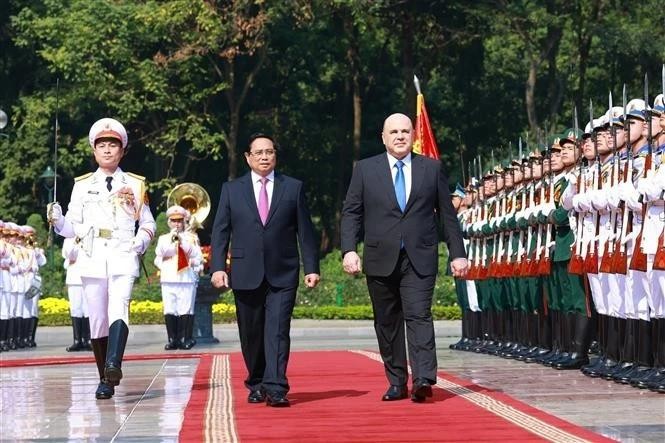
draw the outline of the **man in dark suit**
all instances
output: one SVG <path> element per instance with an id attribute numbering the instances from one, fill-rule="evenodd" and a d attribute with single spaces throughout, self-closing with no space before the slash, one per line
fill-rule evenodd
<path id="1" fill-rule="evenodd" d="M 255 134 L 250 139 L 245 156 L 251 172 L 223 185 L 212 232 L 211 281 L 216 288 L 229 287 L 233 290 L 242 352 L 248 372 L 245 384 L 249 390 L 248 403 L 261 403 L 265 400 L 269 406 L 289 406 L 287 395 L 289 386 L 286 374 L 290 345 L 290 321 L 295 302 L 300 266 L 298 243 L 302 254 L 306 286 L 312 288 L 320 282 L 318 248 L 301 181 L 275 172 L 277 152 L 272 138 L 263 134 Z M 225 270 L 225 261 L 230 247 L 230 276 Z"/>
<path id="2" fill-rule="evenodd" d="M 410 118 L 402 114 L 394 114 L 385 119 L 382 136 L 387 152 L 358 162 L 355 166 L 344 204 L 341 221 L 343 265 L 348 274 L 358 274 L 362 268 L 356 248 L 364 231 L 364 270 L 373 307 L 378 343 L 390 387 L 381 399 L 388 401 L 406 398 L 408 374 L 405 344 L 405 326 L 413 378 L 412 401 L 422 402 L 433 393 L 431 385 L 436 383 L 437 360 L 431 306 L 438 265 L 438 241 L 437 216 L 440 220 L 444 239 L 448 245 L 453 276 L 461 277 L 466 274 L 468 266 L 462 235 L 451 200 L 446 176 L 439 161 L 411 153 L 413 141 L 413 127 Z"/>

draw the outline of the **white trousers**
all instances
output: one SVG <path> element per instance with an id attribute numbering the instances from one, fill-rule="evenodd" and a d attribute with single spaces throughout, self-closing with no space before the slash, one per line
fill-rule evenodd
<path id="1" fill-rule="evenodd" d="M 474 312 L 480 312 L 481 310 L 479 306 L 477 292 L 476 288 L 475 281 L 471 280 L 466 280 L 467 297 L 468 299 L 469 309 Z"/>
<path id="2" fill-rule="evenodd" d="M 625 313 L 625 296 L 626 276 L 622 274 L 612 274 L 598 273 L 601 283 L 601 287 L 603 291 L 602 296 L 606 303 L 607 315 L 619 318 L 626 318 Z"/>
<path id="3" fill-rule="evenodd" d="M 39 303 L 40 295 L 38 295 L 28 299 L 24 297 L 24 301 L 22 305 L 22 311 L 20 316 L 24 319 L 34 317 L 39 317 Z"/>
<path id="4" fill-rule="evenodd" d="M 109 332 L 109 325 L 118 320 L 122 320 L 129 326 L 129 307 L 134 279 L 132 275 L 120 275 L 103 278 L 99 278 L 81 277 L 89 315 L 91 338 L 94 339 L 108 336 Z"/>
<path id="5" fill-rule="evenodd" d="M 163 309 L 165 315 L 186 315 L 194 313 L 194 300 L 197 283 L 162 283 L 161 286 L 162 291 Z"/>
<path id="6" fill-rule="evenodd" d="M 606 294 L 607 292 L 607 282 L 605 279 L 601 279 L 601 274 L 587 274 L 588 279 L 592 298 L 595 306 L 596 311 L 600 314 L 605 315 L 609 315 L 609 305 Z M 603 283 L 605 283 L 605 288 L 603 287 Z"/>
<path id="7" fill-rule="evenodd" d="M 648 296 L 648 301 L 650 312 L 650 318 L 665 318 L 665 271 L 659 270 L 653 270 L 653 255 L 648 255 L 648 263 L 647 280 L 650 285 L 650 290 Z"/>
<path id="8" fill-rule="evenodd" d="M 11 294 L 8 292 L 0 291 L 0 320 L 7 320 L 11 317 L 10 312 L 10 298 Z"/>
<path id="9" fill-rule="evenodd" d="M 68 296 L 70 309 L 70 313 L 71 317 L 88 317 L 88 308 L 82 285 L 68 285 Z"/>

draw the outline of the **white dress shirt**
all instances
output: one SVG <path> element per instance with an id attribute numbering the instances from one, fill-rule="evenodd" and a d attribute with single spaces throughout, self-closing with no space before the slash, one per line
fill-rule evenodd
<path id="1" fill-rule="evenodd" d="M 262 186 L 261 181 L 262 176 L 258 174 L 251 170 L 251 176 L 252 180 L 255 199 L 258 209 L 259 201 L 259 197 L 261 186 Z M 269 180 L 266 184 L 266 191 L 267 189 L 269 207 L 270 209 L 274 187 L 274 182 L 275 174 L 273 169 L 266 177 Z"/>

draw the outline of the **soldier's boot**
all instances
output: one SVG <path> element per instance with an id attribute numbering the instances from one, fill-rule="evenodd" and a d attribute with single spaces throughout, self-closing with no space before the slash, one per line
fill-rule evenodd
<path id="1" fill-rule="evenodd" d="M 462 344 L 464 339 L 465 333 L 465 325 L 467 322 L 466 310 L 462 309 L 461 314 L 461 321 L 462 319 L 461 328 L 461 337 L 458 342 L 453 343 L 449 345 L 449 348 L 455 350 L 460 350 Z"/>
<path id="2" fill-rule="evenodd" d="M 648 377 L 654 366 L 652 343 L 652 323 L 648 320 L 638 320 L 637 332 L 638 344 L 634 368 L 628 373 L 623 375 L 618 381 L 623 384 L 631 384 L 636 383 L 644 377 Z"/>
<path id="3" fill-rule="evenodd" d="M 542 355 L 536 359 L 536 362 L 546 365 L 549 360 L 558 358 L 561 352 L 561 347 L 563 327 L 560 310 L 550 310 L 549 315 L 551 331 L 551 338 L 552 344 L 549 352 Z"/>
<path id="4" fill-rule="evenodd" d="M 22 334 L 21 340 L 24 348 L 29 348 L 31 344 L 32 318 L 23 318 L 22 323 Z"/>
<path id="5" fill-rule="evenodd" d="M 658 392 L 665 392 L 665 319 L 658 319 L 659 326 L 657 330 L 657 336 L 652 339 L 656 344 L 655 349 L 656 349 L 657 361 L 656 365 L 659 369 L 658 373 L 653 375 L 646 385 L 648 389 Z"/>
<path id="6" fill-rule="evenodd" d="M 32 348 L 37 346 L 35 339 L 39 318 L 38 317 L 31 317 L 29 320 L 29 330 L 28 328 L 29 336 L 29 340 L 26 345 Z"/>
<path id="7" fill-rule="evenodd" d="M 24 319 L 21 317 L 15 317 L 14 334 L 14 342 L 17 348 L 26 348 L 23 340 L 24 326 Z"/>
<path id="8" fill-rule="evenodd" d="M 534 349 L 524 358 L 524 362 L 529 363 L 534 363 L 539 361 L 542 357 L 551 352 L 552 346 L 552 323 L 551 316 L 552 312 L 550 311 L 549 316 L 542 312 L 537 313 L 535 312 L 530 315 L 534 315 L 535 330 L 533 331 L 536 345 L 536 349 Z"/>
<path id="9" fill-rule="evenodd" d="M 607 321 L 607 317 L 600 314 L 595 315 L 597 328 L 598 358 L 581 368 L 581 372 L 585 375 L 588 375 L 586 371 L 597 371 L 603 363 L 606 357 L 607 339 L 607 329 L 606 325 Z M 590 349 L 589 353 L 591 353 Z"/>
<path id="10" fill-rule="evenodd" d="M 561 370 L 579 369 L 583 366 L 589 364 L 588 351 L 593 329 L 593 323 L 592 319 L 583 314 L 578 313 L 574 315 L 575 324 L 574 327 L 574 335 L 572 341 L 571 353 L 567 359 L 561 360 L 556 364 L 555 368 Z"/>
<path id="11" fill-rule="evenodd" d="M 471 314 L 472 323 L 471 321 L 471 340 L 466 350 L 472 351 L 478 346 L 481 341 L 482 336 L 481 317 L 481 311 L 473 312 Z"/>
<path id="12" fill-rule="evenodd" d="M 496 350 L 496 355 L 506 358 L 510 358 L 510 353 L 515 343 L 514 339 L 515 333 L 515 329 L 517 325 L 514 314 L 512 310 L 503 311 L 503 335 L 502 346 Z"/>
<path id="13" fill-rule="evenodd" d="M 643 389 L 648 388 L 648 385 L 655 380 L 660 378 L 665 370 L 665 365 L 662 364 L 659 351 L 659 344 L 660 330 L 662 327 L 662 319 L 652 318 L 651 321 L 651 341 L 653 365 L 650 371 L 638 379 L 631 381 L 631 386 Z"/>
<path id="14" fill-rule="evenodd" d="M 16 325 L 16 319 L 17 318 L 13 317 L 8 320 L 7 337 L 7 345 L 9 350 L 16 350 L 17 346 L 15 342 L 14 332 Z"/>
<path id="15" fill-rule="evenodd" d="M 123 358 L 128 336 L 128 327 L 123 320 L 115 320 L 109 328 L 108 346 L 104 371 L 104 377 L 109 384 L 113 386 L 118 386 L 123 376 L 121 368 Z"/>
<path id="16" fill-rule="evenodd" d="M 178 322 L 179 318 L 172 314 L 165 314 L 164 316 L 168 342 L 164 347 L 165 350 L 171 350 L 178 349 L 178 344 L 177 340 L 178 334 Z"/>
<path id="17" fill-rule="evenodd" d="M 548 366 L 555 367 L 558 363 L 568 361 L 573 351 L 573 342 L 575 334 L 576 317 L 575 313 L 561 313 L 561 319 L 563 324 L 562 331 L 561 352 L 557 358 L 552 359 L 548 362 Z"/>
<path id="18" fill-rule="evenodd" d="M 90 324 L 89 317 L 82 317 L 81 342 L 83 350 L 92 351 L 91 341 L 91 337 Z"/>
<path id="19" fill-rule="evenodd" d="M 83 350 L 82 341 L 82 317 L 71 317 L 73 336 L 73 344 L 65 348 L 67 352 L 77 352 Z"/>
<path id="20" fill-rule="evenodd" d="M 94 396 L 98 399 L 110 399 L 114 394 L 114 387 L 106 381 L 104 374 L 105 372 L 105 365 L 108 343 L 108 337 L 101 337 L 103 338 L 91 339 L 91 346 L 95 359 L 100 381 Z"/>
<path id="21" fill-rule="evenodd" d="M 621 383 L 621 379 L 627 374 L 631 372 L 636 363 L 636 355 L 639 344 L 638 339 L 638 332 L 639 320 L 635 319 L 625 319 L 625 328 L 624 341 L 622 346 L 620 349 L 620 362 L 616 369 L 607 374 L 603 378 Z"/>
<path id="22" fill-rule="evenodd" d="M 191 349 L 197 342 L 193 339 L 194 315 L 190 314 L 186 315 L 180 316 L 185 318 L 184 334 L 182 338 L 181 348 L 187 350 Z"/>
<path id="23" fill-rule="evenodd" d="M 621 327 L 625 324 L 622 319 L 610 316 L 605 316 L 606 335 L 605 356 L 597 367 L 593 369 L 591 368 L 587 369 L 585 374 L 593 378 L 602 377 L 605 373 L 613 370 L 619 363 L 619 349 L 622 343 L 621 339 L 625 327 Z"/>
<path id="24" fill-rule="evenodd" d="M 8 344 L 7 341 L 7 335 L 9 323 L 9 322 L 8 318 L 4 320 L 0 320 L 0 352 L 5 352 L 9 350 Z"/>

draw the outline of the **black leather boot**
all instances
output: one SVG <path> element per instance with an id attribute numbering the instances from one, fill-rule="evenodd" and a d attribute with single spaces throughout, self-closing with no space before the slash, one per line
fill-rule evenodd
<path id="1" fill-rule="evenodd" d="M 197 343 L 193 338 L 193 334 L 194 316 L 190 314 L 181 316 L 181 319 L 184 318 L 184 326 L 182 329 L 182 335 L 178 334 L 182 340 L 181 343 L 181 349 L 189 350 Z"/>
<path id="2" fill-rule="evenodd" d="M 113 386 L 117 386 L 120 382 L 123 376 L 121 368 L 123 358 L 128 336 L 128 328 L 123 320 L 116 320 L 109 328 L 108 346 L 104 374 L 105 381 Z"/>
<path id="3" fill-rule="evenodd" d="M 95 395 L 96 399 L 110 399 L 114 394 L 114 387 L 106 381 L 104 376 L 108 342 L 108 336 L 96 339 L 91 339 L 91 345 L 95 360 L 100 380 Z"/>
<path id="4" fill-rule="evenodd" d="M 14 342 L 16 347 L 21 349 L 25 347 L 25 344 L 23 340 L 24 326 L 24 319 L 21 317 L 16 317 L 14 327 L 14 336 L 13 334 Z"/>
<path id="5" fill-rule="evenodd" d="M 574 314 L 575 323 L 574 328 L 574 334 L 571 345 L 571 352 L 566 360 L 560 360 L 555 366 L 556 369 L 562 370 L 579 369 L 583 366 L 589 364 L 588 352 L 593 326 L 592 320 L 584 314 Z"/>
<path id="6" fill-rule="evenodd" d="M 35 339 L 38 322 L 39 321 L 38 317 L 31 317 L 29 320 L 28 340 L 26 344 L 29 347 L 36 347 L 36 343 Z"/>
<path id="7" fill-rule="evenodd" d="M 620 350 L 620 362 L 617 368 L 613 371 L 602 377 L 608 380 L 613 380 L 620 383 L 627 383 L 620 380 L 626 380 L 625 376 L 631 372 L 636 363 L 636 357 L 637 349 L 639 345 L 638 340 L 638 328 L 639 320 L 635 319 L 625 319 L 625 331 L 623 344 Z"/>
<path id="8" fill-rule="evenodd" d="M 178 343 L 177 339 L 178 335 L 178 329 L 179 317 L 172 314 L 165 314 L 164 316 L 168 342 L 164 347 L 165 350 L 171 350 L 178 349 Z"/>
<path id="9" fill-rule="evenodd" d="M 637 331 L 638 345 L 635 360 L 635 364 L 632 370 L 616 380 L 620 383 L 625 384 L 630 384 L 635 383 L 644 377 L 648 377 L 654 365 L 653 358 L 653 352 L 651 340 L 652 337 L 651 332 L 652 323 L 647 320 L 638 320 Z"/>
<path id="10" fill-rule="evenodd" d="M 67 352 L 77 352 L 83 350 L 82 341 L 82 317 L 71 317 L 72 326 L 73 334 L 73 341 L 72 345 L 68 346 L 66 349 Z"/>
<path id="11" fill-rule="evenodd" d="M 7 337 L 7 345 L 9 350 L 13 350 L 17 349 L 17 345 L 15 341 L 15 330 L 17 322 L 17 318 L 13 317 L 15 318 L 11 318 L 8 320 Z"/>
<path id="12" fill-rule="evenodd" d="M 82 324 L 81 335 L 81 343 L 84 350 L 92 351 L 91 341 L 91 337 L 90 324 L 89 317 L 82 317 L 81 326 Z"/>
<path id="13" fill-rule="evenodd" d="M 587 368 L 585 374 L 593 378 L 601 377 L 605 373 L 613 370 L 618 365 L 620 341 L 620 336 L 622 336 L 621 327 L 620 328 L 622 319 L 605 315 L 606 335 L 606 356 L 601 360 L 599 365 L 594 368 Z"/>
<path id="14" fill-rule="evenodd" d="M 7 341 L 7 335 L 9 320 L 0 320 L 0 352 L 5 352 L 9 350 L 8 344 Z"/>

